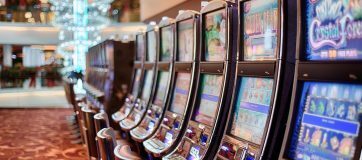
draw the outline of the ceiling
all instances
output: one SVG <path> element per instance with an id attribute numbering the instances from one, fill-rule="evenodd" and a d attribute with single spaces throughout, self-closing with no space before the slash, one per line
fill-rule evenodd
<path id="1" fill-rule="evenodd" d="M 20 23 L 16 23 L 0 22 L 0 44 L 4 44 L 27 45 L 55 45 L 60 43 L 59 38 L 58 40 L 59 29 L 47 24 L 42 24 Z M 110 26 L 102 30 L 101 33 L 102 40 L 107 39 L 112 36 L 118 35 L 119 38 L 125 35 L 130 35 L 130 37 L 133 37 L 133 34 L 137 32 L 141 29 L 144 29 L 145 27 L 143 23 L 118 23 Z"/>

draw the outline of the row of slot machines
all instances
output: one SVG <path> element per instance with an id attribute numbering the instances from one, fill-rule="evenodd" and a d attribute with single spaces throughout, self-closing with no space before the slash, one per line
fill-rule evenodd
<path id="1" fill-rule="evenodd" d="M 119 159 L 227 159 L 231 160 L 274 159 L 302 159 L 335 160 L 360 159 L 362 137 L 360 133 L 362 118 L 362 46 L 362 1 L 358 0 L 339 1 L 335 0 L 306 0 L 292 1 L 270 0 L 254 0 L 233 2 L 217 0 L 208 3 L 199 12 L 187 10 L 183 11 L 174 19 L 164 17 L 159 24 L 151 23 L 146 31 L 136 35 L 136 52 L 132 87 L 124 105 L 110 117 L 120 126 L 123 138 L 129 140 L 132 144 L 120 144 L 114 152 Z"/>
<path id="2" fill-rule="evenodd" d="M 128 75 L 132 74 L 134 58 L 133 54 L 135 49 L 133 41 L 129 42 L 124 42 L 112 40 L 106 40 L 94 46 L 89 49 L 86 55 L 86 68 L 84 82 L 84 88 L 86 91 L 86 96 L 90 105 L 97 110 L 103 110 L 110 114 L 114 112 L 120 108 L 114 106 L 121 106 L 125 98 L 129 88 L 129 84 L 131 83 L 132 77 L 122 75 Z"/>

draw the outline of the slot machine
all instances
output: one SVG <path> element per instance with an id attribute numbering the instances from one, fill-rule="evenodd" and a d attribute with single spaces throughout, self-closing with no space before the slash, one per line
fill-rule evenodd
<path id="1" fill-rule="evenodd" d="M 126 99 L 124 104 L 120 109 L 120 110 L 114 113 L 113 113 L 111 117 L 114 122 L 117 123 L 127 117 L 130 112 L 132 111 L 136 100 L 140 93 L 140 91 L 143 85 L 143 76 L 144 72 L 143 68 L 144 58 L 146 48 L 145 39 L 145 33 L 143 32 L 139 32 L 136 36 L 136 41 L 135 39 L 136 47 L 136 55 L 134 64 L 133 75 L 131 90 Z"/>
<path id="2" fill-rule="evenodd" d="M 362 1 L 354 0 L 345 1 L 329 0 L 317 0 L 313 1 L 298 1 L 298 23 L 296 72 L 294 82 L 292 102 L 291 103 L 287 126 L 279 159 L 319 159 L 340 160 L 361 159 L 361 152 L 362 136 L 361 132 L 362 112 L 362 45 L 362 24 L 362 19 L 361 15 Z"/>
<path id="3" fill-rule="evenodd" d="M 143 142 L 143 145 L 146 151 L 156 158 L 160 157 L 164 155 L 173 148 L 175 148 L 180 140 L 187 124 L 192 108 L 192 103 L 195 96 L 193 95 L 195 88 L 195 81 L 197 76 L 196 69 L 198 46 L 194 45 L 198 41 L 199 17 L 199 13 L 190 10 L 188 11 L 180 11 L 180 14 L 176 18 L 175 27 L 176 35 L 175 42 L 175 58 L 172 82 L 173 82 L 170 87 L 170 91 L 164 117 L 160 126 L 152 137 Z M 162 35 L 162 28 L 161 33 Z"/>
<path id="4" fill-rule="evenodd" d="M 150 101 L 148 105 L 146 114 L 142 120 L 139 125 L 130 131 L 131 138 L 136 142 L 137 142 L 143 152 L 142 142 L 146 139 L 150 138 L 154 133 L 157 129 L 159 125 L 162 121 L 163 117 L 166 107 L 166 102 L 169 96 L 169 87 L 172 82 L 171 79 L 173 76 L 173 70 L 174 48 L 174 20 L 167 17 L 163 17 L 159 24 L 159 53 L 157 65 L 157 82 L 153 97 Z"/>
<path id="5" fill-rule="evenodd" d="M 194 109 L 182 139 L 177 147 L 169 154 L 162 158 L 166 159 L 210 159 L 209 155 L 205 154 L 207 150 L 213 148 L 219 137 L 222 133 L 225 126 L 227 111 L 231 101 L 230 89 L 232 90 L 234 77 L 236 56 L 236 34 L 232 34 L 232 31 L 236 30 L 237 18 L 236 13 L 237 9 L 234 2 L 216 0 L 218 1 L 212 1 L 202 8 L 200 16 L 201 20 L 201 40 L 199 41 L 201 45 L 200 50 L 200 63 L 198 67 L 200 75 L 197 80 L 196 93 L 196 97 L 193 105 Z"/>
<path id="6" fill-rule="evenodd" d="M 146 42 L 147 48 L 146 59 L 144 63 L 144 83 L 142 88 L 141 95 L 136 101 L 134 105 L 133 109 L 126 118 L 120 121 L 119 124 L 122 130 L 128 135 L 129 131 L 136 127 L 141 121 L 144 117 L 148 109 L 149 104 L 153 98 L 154 92 L 158 83 L 158 72 L 156 72 L 157 64 L 159 55 L 158 54 L 158 37 L 159 35 L 158 30 L 158 26 L 154 23 L 156 22 L 152 22 L 148 25 L 146 33 Z"/>
<path id="7" fill-rule="evenodd" d="M 286 22 L 282 22 L 285 14 L 283 8 L 287 4 L 283 4 L 280 0 L 251 0 L 249 1 L 239 1 L 238 5 L 239 9 L 239 31 L 238 46 L 239 52 L 236 73 L 235 86 L 233 92 L 232 104 L 229 111 L 229 117 L 224 135 L 217 151 L 208 153 L 211 154 L 216 153 L 216 159 L 231 160 L 276 159 L 281 143 L 275 140 L 282 139 L 284 131 L 283 124 L 286 124 L 287 115 L 290 102 L 294 69 L 294 64 L 293 60 L 295 53 L 295 40 L 295 36 L 292 27 L 288 28 L 288 33 L 283 32 Z"/>

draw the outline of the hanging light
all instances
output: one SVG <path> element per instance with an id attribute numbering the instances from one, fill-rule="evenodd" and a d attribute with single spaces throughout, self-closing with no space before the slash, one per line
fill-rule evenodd
<path id="1" fill-rule="evenodd" d="M 110 3 L 114 1 L 112 0 L 50 0 L 48 1 L 54 5 L 50 8 L 54 13 L 55 17 L 52 23 L 55 26 L 61 29 L 59 36 L 59 38 L 62 42 L 57 46 L 57 52 L 61 54 L 69 54 L 73 55 L 75 68 L 84 71 L 85 69 L 85 53 L 87 52 L 88 48 L 98 43 L 101 39 L 99 32 L 102 29 L 108 26 L 111 22 L 107 16 L 107 12 L 110 8 Z M 73 32 L 73 38 L 65 38 L 65 32 Z M 93 37 L 93 40 L 90 40 L 89 37 Z"/>

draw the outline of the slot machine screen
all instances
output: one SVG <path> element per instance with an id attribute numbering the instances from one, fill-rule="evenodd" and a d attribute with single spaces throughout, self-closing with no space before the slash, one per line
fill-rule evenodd
<path id="1" fill-rule="evenodd" d="M 202 123 L 206 125 L 213 125 L 215 120 L 215 118 L 218 108 L 221 92 L 222 91 L 223 77 L 222 75 L 208 75 L 204 74 L 203 76 L 202 74 L 202 79 L 200 85 L 201 85 L 200 92 L 201 92 L 200 99 L 200 104 L 198 105 L 198 109 L 196 110 L 195 121 Z"/>
<path id="2" fill-rule="evenodd" d="M 160 71 L 158 75 L 158 85 L 155 98 L 153 104 L 157 105 L 158 106 L 162 106 L 166 95 L 168 81 L 169 73 L 170 72 Z"/>
<path id="3" fill-rule="evenodd" d="M 134 81 L 132 91 L 132 95 L 136 97 L 138 96 L 138 91 L 140 86 L 141 72 L 142 72 L 141 69 L 137 69 L 136 71 L 136 75 Z"/>
<path id="4" fill-rule="evenodd" d="M 276 58 L 277 41 L 278 15 L 278 0 L 254 0 L 243 3 L 243 18 L 244 29 L 243 33 L 244 41 L 244 60 L 272 60 Z"/>
<path id="5" fill-rule="evenodd" d="M 239 83 L 238 88 L 237 98 L 235 102 L 233 119 L 230 134 L 237 137 L 248 141 L 257 144 L 261 144 L 262 139 L 264 132 L 265 126 L 269 113 L 271 102 L 273 87 L 273 79 L 263 78 L 242 77 Z"/>
<path id="6" fill-rule="evenodd" d="M 188 19 L 190 20 L 185 20 L 178 23 L 178 61 L 192 61 L 193 56 L 194 40 L 194 33 L 193 26 L 194 28 L 193 19 Z"/>
<path id="7" fill-rule="evenodd" d="M 170 26 L 165 27 L 161 28 L 161 59 L 162 61 L 166 61 L 170 59 L 170 57 L 173 51 L 173 28 Z"/>
<path id="8" fill-rule="evenodd" d="M 172 101 L 170 108 L 170 111 L 174 112 L 178 114 L 183 115 L 186 105 L 188 97 L 190 87 L 191 79 L 191 73 L 177 73 L 176 77 L 176 82 L 174 91 Z"/>
<path id="9" fill-rule="evenodd" d="M 328 0 L 310 1 L 304 0 L 303 10 L 304 12 L 302 18 L 305 25 L 303 37 L 304 37 L 306 59 L 309 60 L 362 60 L 362 44 L 361 46 L 362 34 L 361 30 L 362 28 L 362 1 L 358 0 L 347 0 L 343 1 L 337 0 Z"/>
<path id="10" fill-rule="evenodd" d="M 154 71 L 152 70 L 149 70 L 145 71 L 145 80 L 144 85 L 142 91 L 142 99 L 147 103 L 150 97 L 152 88 L 153 78 Z"/>
<path id="11" fill-rule="evenodd" d="M 141 60 L 143 55 L 144 55 L 145 48 L 145 44 L 144 39 L 142 35 L 138 35 L 136 36 L 137 48 L 137 54 L 136 56 L 137 60 Z"/>
<path id="12" fill-rule="evenodd" d="M 343 160 L 352 159 L 356 148 L 356 144 L 358 140 L 360 123 L 362 122 L 362 85 L 343 83 L 315 82 L 308 81 L 303 84 L 301 92 L 301 97 L 298 103 L 297 114 L 293 130 L 288 155 L 290 158 L 297 159 L 339 159 Z"/>
<path id="13" fill-rule="evenodd" d="M 208 61 L 221 61 L 225 60 L 226 50 L 226 15 L 225 10 L 219 10 L 207 14 L 205 15 L 205 19 L 206 21 L 204 25 L 204 31 L 205 55 L 205 60 Z"/>
<path id="14" fill-rule="evenodd" d="M 156 61 L 157 47 L 157 41 L 156 32 L 154 31 L 149 31 L 151 32 L 147 32 L 147 61 L 153 62 Z"/>

